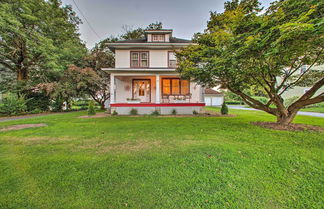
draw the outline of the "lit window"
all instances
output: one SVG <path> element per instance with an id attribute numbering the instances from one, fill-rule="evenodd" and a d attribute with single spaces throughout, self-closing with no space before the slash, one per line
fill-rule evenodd
<path id="1" fill-rule="evenodd" d="M 190 84 L 188 80 L 181 80 L 181 94 L 184 95 L 188 95 L 189 93 L 189 84 Z"/>
<path id="2" fill-rule="evenodd" d="M 148 67 L 149 65 L 149 61 L 148 52 L 131 52 L 131 67 Z"/>
<path id="3" fill-rule="evenodd" d="M 173 91 L 171 91 L 173 95 L 177 95 L 180 94 L 180 80 L 178 79 L 172 79 L 171 85 L 172 83 L 172 88 L 171 90 Z"/>
<path id="4" fill-rule="evenodd" d="M 169 67 L 175 68 L 177 64 L 177 62 L 176 57 L 174 52 L 169 52 L 168 57 L 169 61 L 168 59 L 168 63 Z"/>
<path id="5" fill-rule="evenodd" d="M 165 40 L 165 35 L 163 34 L 164 35 L 158 34 L 153 34 L 152 37 L 152 41 L 155 42 L 164 42 Z"/>
<path id="6" fill-rule="evenodd" d="M 169 79 L 163 79 L 162 83 L 163 89 L 163 94 L 166 95 L 170 95 L 171 93 L 171 80 Z"/>
<path id="7" fill-rule="evenodd" d="M 190 82 L 187 80 L 182 80 L 178 78 L 169 78 L 167 79 L 162 79 L 162 94 L 165 95 L 187 95 L 191 92 L 188 90 L 190 90 L 189 86 Z"/>

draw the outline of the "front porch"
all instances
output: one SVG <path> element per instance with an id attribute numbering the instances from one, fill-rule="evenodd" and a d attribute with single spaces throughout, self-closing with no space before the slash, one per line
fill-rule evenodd
<path id="1" fill-rule="evenodd" d="M 131 75 L 127 74 L 119 74 L 111 73 L 111 101 L 110 105 L 112 111 L 116 111 L 117 113 L 122 115 L 129 114 L 131 109 L 137 109 L 139 114 L 149 114 L 155 111 L 159 111 L 160 114 L 170 114 L 174 109 L 179 114 L 193 114 L 193 112 L 201 112 L 204 105 L 202 91 L 202 87 L 186 80 L 182 80 L 175 74 L 135 74 Z"/>

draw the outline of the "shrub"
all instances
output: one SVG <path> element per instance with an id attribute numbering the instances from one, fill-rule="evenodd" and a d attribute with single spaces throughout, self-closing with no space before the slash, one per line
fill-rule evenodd
<path id="1" fill-rule="evenodd" d="M 113 117 L 114 116 L 118 115 L 118 111 L 117 113 L 115 109 L 112 113 Z"/>
<path id="2" fill-rule="evenodd" d="M 63 99 L 62 99 L 59 97 L 55 98 L 55 99 L 51 101 L 50 106 L 50 110 L 54 112 L 61 112 L 63 109 L 63 103 L 64 103 Z"/>
<path id="3" fill-rule="evenodd" d="M 244 102 L 238 101 L 226 101 L 226 104 L 231 105 L 240 105 L 244 104 Z"/>
<path id="4" fill-rule="evenodd" d="M 17 95 L 12 94 L 8 94 L 6 97 L 1 100 L 0 107 L 0 113 L 2 113 L 6 115 L 17 115 L 25 113 L 27 109 L 26 102 L 28 101 L 22 96 L 18 97 Z"/>
<path id="5" fill-rule="evenodd" d="M 159 116 L 160 114 L 161 113 L 157 110 L 154 111 L 150 114 L 153 116 Z"/>
<path id="6" fill-rule="evenodd" d="M 198 112 L 195 110 L 193 110 L 193 115 L 198 115 Z"/>
<path id="7" fill-rule="evenodd" d="M 94 104 L 94 102 L 92 101 L 89 102 L 88 111 L 88 115 L 95 115 L 96 114 Z"/>
<path id="8" fill-rule="evenodd" d="M 27 103 L 26 101 L 27 111 L 29 111 L 30 112 L 35 110 L 42 111 L 47 111 L 49 110 L 50 102 L 50 97 L 44 93 L 34 92 L 27 92 L 26 95 Z"/>
<path id="9" fill-rule="evenodd" d="M 262 103 L 265 104 L 268 102 L 268 98 L 260 96 L 252 96 L 253 99 L 257 100 Z"/>
<path id="10" fill-rule="evenodd" d="M 176 109 L 173 109 L 171 112 L 172 115 L 176 115 L 177 113 Z"/>
<path id="11" fill-rule="evenodd" d="M 137 109 L 134 109 L 134 108 L 130 110 L 130 115 L 138 115 L 138 113 Z"/>
<path id="12" fill-rule="evenodd" d="M 37 109 L 35 109 L 31 111 L 28 112 L 32 114 L 37 114 L 43 112 L 41 109 L 35 108 Z"/>
<path id="13" fill-rule="evenodd" d="M 228 108 L 225 102 L 223 102 L 221 109 L 221 114 L 223 115 L 227 115 L 228 113 Z"/>

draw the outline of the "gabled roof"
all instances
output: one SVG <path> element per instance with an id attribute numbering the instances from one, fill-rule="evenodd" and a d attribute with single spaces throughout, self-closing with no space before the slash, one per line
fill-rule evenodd
<path id="1" fill-rule="evenodd" d="M 216 95 L 221 95 L 223 94 L 215 90 L 208 88 L 206 88 L 204 93 L 207 94 L 216 94 L 214 95 L 218 94 Z"/>
<path id="2" fill-rule="evenodd" d="M 162 43 L 192 43 L 192 41 L 191 40 L 183 39 L 172 37 L 171 37 L 169 42 L 154 42 L 155 44 Z M 148 43 L 147 40 L 148 39 L 143 38 L 141 39 L 126 40 L 122 40 L 114 42 L 112 43 Z M 148 42 L 151 43 L 153 42 Z"/>
<path id="3" fill-rule="evenodd" d="M 147 39 L 143 38 L 142 39 L 124 40 L 118 41 L 111 43 L 107 44 L 109 49 L 114 52 L 116 48 L 121 49 L 177 49 L 185 47 L 189 45 L 193 44 L 191 40 L 179 39 L 180 38 L 171 37 L 169 41 L 170 42 L 147 42 Z"/>

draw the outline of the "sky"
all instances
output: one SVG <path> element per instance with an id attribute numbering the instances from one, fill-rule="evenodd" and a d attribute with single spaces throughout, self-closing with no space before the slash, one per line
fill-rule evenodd
<path id="1" fill-rule="evenodd" d="M 80 27 L 81 40 L 85 41 L 87 47 L 91 48 L 98 42 L 112 35 L 115 36 L 122 34 L 123 31 L 122 26 L 129 26 L 135 28 L 141 27 L 144 28 L 152 22 L 163 22 L 163 28 L 169 29 L 173 29 L 173 36 L 186 39 L 191 39 L 194 33 L 201 32 L 206 28 L 206 25 L 209 18 L 209 12 L 212 11 L 222 12 L 225 0 L 73 0 L 62 0 L 62 3 L 72 5 L 73 9 L 81 19 L 83 23 Z M 267 7 L 272 0 L 260 0 L 262 6 Z M 75 4 L 75 2 L 82 13 L 80 13 Z M 85 19 L 86 18 L 90 24 L 90 27 Z"/>

